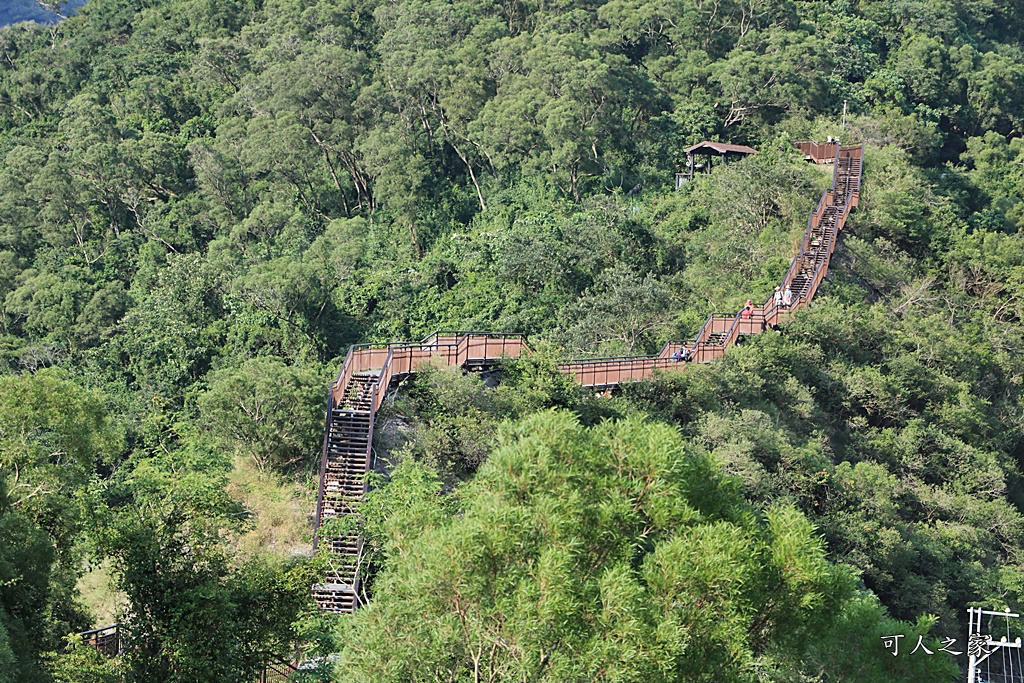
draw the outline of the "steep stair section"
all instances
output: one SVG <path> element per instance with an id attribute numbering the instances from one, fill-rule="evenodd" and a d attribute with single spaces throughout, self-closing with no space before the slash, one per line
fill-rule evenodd
<path id="1" fill-rule="evenodd" d="M 372 467 L 373 405 L 377 376 L 366 373 L 353 376 L 344 388 L 338 406 L 330 405 L 322 460 L 316 524 L 317 528 L 333 520 L 345 520 L 347 526 L 329 537 L 328 568 L 323 582 L 313 587 L 313 597 L 319 606 L 330 611 L 353 611 L 359 604 L 362 543 L 357 527 L 359 505 L 367 489 L 366 474 Z"/>
<path id="2" fill-rule="evenodd" d="M 325 554 L 328 566 L 322 581 L 312 587 L 314 600 L 323 609 L 336 612 L 352 612 L 361 604 L 362 574 L 365 564 L 360 525 L 359 507 L 368 489 L 366 476 L 374 466 L 372 445 L 375 416 L 390 385 L 431 362 L 482 370 L 493 366 L 505 357 L 516 357 L 529 350 L 522 335 L 500 335 L 471 332 L 438 332 L 417 343 L 354 346 L 349 351 L 339 376 L 330 388 L 320 471 L 320 483 L 314 529 L 314 546 L 329 549 Z"/>
<path id="3" fill-rule="evenodd" d="M 655 370 L 677 367 L 683 361 L 678 359 L 681 352 L 688 362 L 709 362 L 722 355 L 742 337 L 752 335 L 777 326 L 795 310 L 810 302 L 826 273 L 837 238 L 851 210 L 858 204 L 862 174 L 863 146 L 842 147 L 836 142 L 823 143 L 799 142 L 797 146 L 809 161 L 833 164 L 833 186 L 823 194 L 816 209 L 811 214 L 797 254 L 793 258 L 790 268 L 780 285 L 781 291 L 790 288 L 792 295 L 791 306 L 776 306 L 773 293 L 747 316 L 738 313 L 732 317 L 711 315 L 693 340 L 668 342 L 657 356 L 580 359 L 558 366 L 582 385 L 603 391 L 624 382 L 651 377 Z"/>

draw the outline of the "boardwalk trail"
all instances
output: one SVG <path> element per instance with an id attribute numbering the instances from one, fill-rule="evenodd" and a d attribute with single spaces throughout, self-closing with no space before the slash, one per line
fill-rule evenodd
<path id="1" fill-rule="evenodd" d="M 352 346 L 330 391 L 323 445 L 315 523 L 316 541 L 330 547 L 328 571 L 322 583 L 313 586 L 314 598 L 321 607 L 330 611 L 351 612 L 359 606 L 364 541 L 355 529 L 326 537 L 318 532 L 323 524 L 332 519 L 354 519 L 367 488 L 366 474 L 373 469 L 371 449 L 375 417 L 389 386 L 428 362 L 440 362 L 465 368 L 488 368 L 505 358 L 516 358 L 529 350 L 523 335 L 476 332 L 436 332 L 422 341 Z M 851 210 L 858 204 L 862 171 L 863 146 L 841 147 L 836 143 L 796 143 L 809 161 L 834 164 L 833 182 L 811 214 L 798 252 L 779 286 L 792 289 L 792 306 L 775 305 L 774 293 L 747 315 L 710 316 L 692 341 L 667 343 L 657 355 L 577 360 L 558 366 L 583 386 L 606 390 L 621 383 L 651 377 L 655 370 L 686 367 L 672 356 L 684 351 L 692 362 L 708 362 L 722 355 L 743 335 L 755 334 L 777 325 L 795 310 L 810 303 L 827 272 L 836 241 Z"/>

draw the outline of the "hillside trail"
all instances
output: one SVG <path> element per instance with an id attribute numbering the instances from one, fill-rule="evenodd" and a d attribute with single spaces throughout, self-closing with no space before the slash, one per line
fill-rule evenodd
<path id="1" fill-rule="evenodd" d="M 326 415 L 314 533 L 314 547 L 328 545 L 328 568 L 322 582 L 313 586 L 314 599 L 323 610 L 352 613 L 367 598 L 361 589 L 364 566 L 363 538 L 358 530 L 358 508 L 368 490 L 367 474 L 374 468 L 372 444 L 375 418 L 389 387 L 428 363 L 442 363 L 467 369 L 486 369 L 530 351 L 523 335 L 486 332 L 438 331 L 419 342 L 352 345 L 336 380 L 331 384 Z M 583 386 L 604 392 L 622 383 L 650 378 L 655 371 L 682 370 L 690 363 L 707 363 L 721 356 L 744 337 L 774 328 L 812 300 L 827 272 L 837 238 L 853 208 L 859 203 L 864 145 L 843 147 L 836 143 L 797 142 L 807 161 L 833 164 L 833 182 L 811 214 L 797 252 L 779 286 L 759 305 L 746 306 L 732 316 L 711 315 L 692 341 L 668 341 L 657 355 L 576 360 L 557 366 Z M 321 533 L 321 527 L 331 522 L 330 533 Z"/>

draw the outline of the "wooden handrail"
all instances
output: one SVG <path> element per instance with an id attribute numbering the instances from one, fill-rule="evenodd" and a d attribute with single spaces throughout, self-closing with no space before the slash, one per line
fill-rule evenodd
<path id="1" fill-rule="evenodd" d="M 115 623 L 109 625 L 86 631 L 77 634 L 82 638 L 84 644 L 92 646 L 101 653 L 109 657 L 113 657 L 121 654 L 121 632 L 119 623 Z"/>
<path id="2" fill-rule="evenodd" d="M 833 142 L 819 143 L 811 141 L 800 141 L 793 144 L 804 153 L 805 157 L 811 159 L 817 163 L 826 163 L 835 158 L 838 146 L 838 142 Z"/>
<path id="3" fill-rule="evenodd" d="M 335 404 L 333 387 L 329 387 L 328 392 L 328 401 L 326 413 L 321 459 L 319 471 L 319 481 L 323 482 L 326 474 L 328 459 L 328 450 L 330 430 L 333 409 Z M 312 546 L 315 551 L 318 545 L 318 536 L 317 532 L 322 524 L 322 514 L 324 498 L 324 485 L 318 486 L 318 496 L 314 524 L 314 530 Z M 350 348 L 349 357 L 352 352 Z"/>

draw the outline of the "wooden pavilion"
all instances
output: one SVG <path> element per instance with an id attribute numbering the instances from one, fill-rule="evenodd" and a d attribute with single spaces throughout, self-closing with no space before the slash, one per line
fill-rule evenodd
<path id="1" fill-rule="evenodd" d="M 749 155 L 756 154 L 756 150 L 748 146 L 723 143 L 719 142 L 704 141 L 684 149 L 687 155 L 687 170 L 676 174 L 676 189 L 680 188 L 684 182 L 693 178 L 697 172 L 711 173 L 713 166 L 713 159 L 717 157 L 723 164 Z M 705 156 L 705 163 L 699 163 L 694 160 L 698 156 Z"/>

